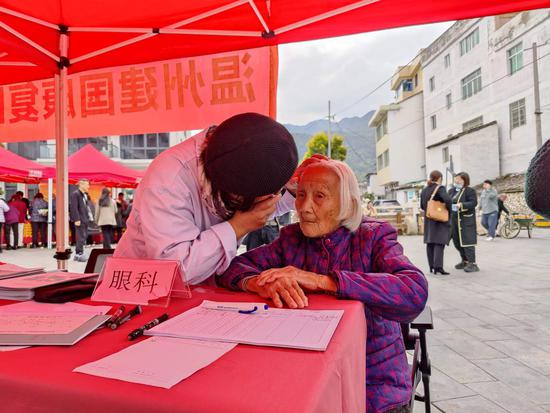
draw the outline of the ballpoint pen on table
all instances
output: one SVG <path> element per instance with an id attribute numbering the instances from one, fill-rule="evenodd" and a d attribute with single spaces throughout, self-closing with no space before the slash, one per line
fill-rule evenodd
<path id="1" fill-rule="evenodd" d="M 120 316 L 122 315 L 125 310 L 125 306 L 123 305 L 121 306 L 120 306 L 116 312 L 112 314 L 111 318 L 110 318 L 105 322 L 105 326 L 110 327 L 111 324 L 117 321 Z"/>
<path id="2" fill-rule="evenodd" d="M 129 320 L 134 316 L 142 313 L 142 310 L 140 305 L 136 306 L 125 315 L 119 318 L 110 324 L 110 328 L 114 330 Z"/>
<path id="3" fill-rule="evenodd" d="M 147 323 L 141 327 L 133 331 L 128 335 L 128 339 L 131 341 L 137 338 L 142 335 L 147 330 L 152 328 L 161 323 L 165 321 L 169 318 L 168 314 L 165 313 L 161 315 L 148 323 Z"/>

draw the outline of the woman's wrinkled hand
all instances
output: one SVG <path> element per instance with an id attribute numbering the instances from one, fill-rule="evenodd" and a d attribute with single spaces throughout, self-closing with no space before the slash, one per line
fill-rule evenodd
<path id="1" fill-rule="evenodd" d="M 289 277 L 281 277 L 267 284 L 258 285 L 259 277 L 253 277 L 247 284 L 247 290 L 255 292 L 261 297 L 271 299 L 276 307 L 281 308 L 286 304 L 290 308 L 305 308 L 308 304 L 308 299 L 303 290 L 300 286 L 297 281 Z"/>
<path id="2" fill-rule="evenodd" d="M 258 278 L 258 285 L 263 286 L 274 282 L 279 279 L 285 278 L 289 278 L 296 281 L 301 287 L 309 291 L 317 291 L 319 288 L 319 275 L 314 273 L 302 270 L 293 266 L 287 266 L 282 268 L 273 268 L 262 272 Z"/>

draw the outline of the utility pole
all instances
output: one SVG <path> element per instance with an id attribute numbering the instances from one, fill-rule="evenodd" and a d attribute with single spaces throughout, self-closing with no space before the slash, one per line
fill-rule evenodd
<path id="1" fill-rule="evenodd" d="M 539 80 L 538 67 L 537 44 L 535 41 L 532 48 L 533 54 L 533 73 L 534 89 L 535 111 L 536 140 L 536 145 L 538 151 L 542 146 L 542 134 L 541 117 L 542 113 L 540 105 L 540 99 Z"/>
<path id="2" fill-rule="evenodd" d="M 331 138 L 332 140 L 331 131 L 331 122 L 334 118 L 334 115 L 331 115 L 331 103 L 329 99 L 328 104 L 328 139 L 327 154 L 328 158 L 331 158 Z"/>

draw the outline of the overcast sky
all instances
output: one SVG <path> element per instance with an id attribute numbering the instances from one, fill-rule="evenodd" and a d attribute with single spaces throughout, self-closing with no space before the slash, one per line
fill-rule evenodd
<path id="1" fill-rule="evenodd" d="M 392 101 L 393 96 L 388 82 L 370 97 L 355 105 L 353 104 L 391 77 L 399 65 L 405 65 L 417 54 L 420 49 L 427 46 L 448 28 L 453 23 L 441 23 L 429 25 L 416 26 L 343 37 L 284 45 L 279 46 L 278 120 L 283 123 L 301 125 L 328 115 L 327 101 L 331 100 L 332 112 L 336 114 L 337 121 L 344 117 L 361 116 L 382 104 L 386 104 Z"/>

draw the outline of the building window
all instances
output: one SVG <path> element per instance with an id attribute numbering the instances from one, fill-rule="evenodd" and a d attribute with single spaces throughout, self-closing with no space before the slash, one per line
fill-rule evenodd
<path id="1" fill-rule="evenodd" d="M 446 95 L 446 105 L 447 109 L 450 109 L 452 105 L 452 94 L 450 93 Z"/>
<path id="2" fill-rule="evenodd" d="M 407 79 L 402 82 L 403 92 L 409 92 L 413 91 L 414 88 L 412 79 Z"/>
<path id="3" fill-rule="evenodd" d="M 444 57 L 444 64 L 445 68 L 449 68 L 451 64 L 451 59 L 450 54 L 446 54 Z"/>
<path id="4" fill-rule="evenodd" d="M 523 47 L 521 42 L 507 51 L 507 56 L 508 68 L 509 74 L 513 74 L 519 70 L 523 67 Z"/>
<path id="5" fill-rule="evenodd" d="M 433 130 L 437 128 L 437 120 L 436 115 L 432 115 L 430 119 L 431 119 L 431 129 Z"/>
<path id="6" fill-rule="evenodd" d="M 479 38 L 479 28 L 476 28 L 475 30 L 462 40 L 461 39 L 460 46 L 460 55 L 462 56 L 469 52 L 470 51 L 478 44 L 479 44 L 480 39 Z"/>
<path id="7" fill-rule="evenodd" d="M 464 123 L 463 122 L 462 128 L 464 132 L 465 132 L 483 125 L 483 116 L 479 116 L 471 120 Z"/>
<path id="8" fill-rule="evenodd" d="M 383 155 L 379 155 L 377 158 L 377 166 L 378 166 L 377 170 L 379 171 L 383 169 L 384 168 L 383 163 Z"/>
<path id="9" fill-rule="evenodd" d="M 380 122 L 376 128 L 376 135 L 377 141 L 378 141 L 383 138 L 383 136 L 387 134 L 387 118 L 385 118 L 381 123 Z"/>
<path id="10" fill-rule="evenodd" d="M 434 91 L 435 89 L 435 78 L 433 75 L 429 80 L 429 85 L 430 91 Z"/>
<path id="11" fill-rule="evenodd" d="M 442 148 L 442 155 L 443 163 L 445 163 L 449 162 L 449 146 Z"/>
<path id="12" fill-rule="evenodd" d="M 414 80 L 414 84 L 415 88 L 418 86 L 418 74 L 415 74 Z"/>
<path id="13" fill-rule="evenodd" d="M 511 129 L 513 129 L 526 124 L 526 116 L 525 99 L 521 99 L 521 100 L 514 102 L 510 104 L 510 119 Z"/>
<path id="14" fill-rule="evenodd" d="M 389 150 L 386 150 L 383 155 L 384 155 L 384 167 L 388 167 L 389 165 Z"/>
<path id="15" fill-rule="evenodd" d="M 481 69 L 478 69 L 472 73 L 461 80 L 462 90 L 462 99 L 464 100 L 476 94 L 483 89 L 482 88 Z"/>
<path id="16" fill-rule="evenodd" d="M 124 135 L 120 136 L 121 154 L 121 158 L 126 159 L 153 159 L 161 152 L 169 147 L 169 133 L 152 133 L 148 134 Z"/>

